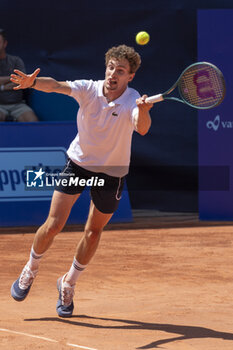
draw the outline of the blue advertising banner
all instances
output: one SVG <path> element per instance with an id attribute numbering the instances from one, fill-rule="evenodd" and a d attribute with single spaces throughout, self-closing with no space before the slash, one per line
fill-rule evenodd
<path id="1" fill-rule="evenodd" d="M 66 150 L 76 134 L 77 128 L 75 122 L 63 122 L 59 123 L 1 123 L 0 132 L 0 222 L 0 226 L 36 226 L 42 224 L 47 217 L 53 192 L 54 185 L 56 181 L 56 175 L 62 171 L 66 161 Z M 85 223 L 88 214 L 90 199 L 90 195 L 87 188 L 82 194 L 75 204 L 72 210 L 67 223 L 72 224 Z M 111 222 L 123 222 L 132 220 L 131 208 L 127 189 L 125 188 L 118 209 L 112 218 Z M 50 180 L 45 187 L 42 178 L 43 172 Z"/>
<path id="2" fill-rule="evenodd" d="M 222 72 L 226 81 L 226 96 L 222 104 L 216 108 L 199 112 L 199 213 L 200 219 L 207 220 L 233 220 L 233 185 L 232 181 L 233 159 L 232 155 L 233 145 L 233 119 L 232 115 L 233 105 L 233 79 L 232 81 L 233 71 L 232 63 L 233 61 L 233 49 L 232 45 L 233 29 L 233 10 L 219 10 L 198 10 L 198 61 L 207 61 L 212 63 L 218 67 Z"/>

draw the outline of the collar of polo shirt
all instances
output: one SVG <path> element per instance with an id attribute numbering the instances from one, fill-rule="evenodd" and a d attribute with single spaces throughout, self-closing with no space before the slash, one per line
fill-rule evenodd
<path id="1" fill-rule="evenodd" d="M 123 104 L 124 101 L 129 92 L 129 88 L 127 87 L 125 91 L 124 91 L 122 95 L 115 100 L 108 103 L 106 98 L 103 94 L 104 80 L 102 81 L 101 82 L 98 87 L 98 95 L 99 97 L 103 97 L 107 103 L 110 107 L 114 107 L 116 105 Z"/>

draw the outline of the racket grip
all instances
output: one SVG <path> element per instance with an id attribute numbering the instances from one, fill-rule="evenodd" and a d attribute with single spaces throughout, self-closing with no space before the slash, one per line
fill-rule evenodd
<path id="1" fill-rule="evenodd" d="M 163 101 L 164 99 L 162 94 L 156 94 L 158 95 L 154 95 L 150 97 L 147 97 L 145 100 L 146 103 L 155 103 Z"/>

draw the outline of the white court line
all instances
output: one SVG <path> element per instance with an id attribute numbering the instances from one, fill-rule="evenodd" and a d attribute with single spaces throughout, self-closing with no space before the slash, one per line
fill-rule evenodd
<path id="1" fill-rule="evenodd" d="M 60 341 L 49 338 L 39 336 L 22 332 L 15 331 L 7 329 L 1 328 L 0 327 L 0 331 L 5 332 L 6 332 L 19 335 L 23 335 L 28 337 L 40 339 L 51 342 L 58 343 Z M 67 343 L 65 344 L 72 347 L 79 348 L 89 350 L 98 350 L 96 349 L 79 345 L 75 344 Z"/>
<path id="2" fill-rule="evenodd" d="M 0 331 L 2 331 L 11 333 L 21 335 L 27 336 L 29 337 L 36 338 L 52 342 L 57 342 L 59 341 L 55 340 L 52 339 L 39 336 L 33 335 L 26 333 L 14 331 L 7 329 L 0 328 Z"/>
<path id="3" fill-rule="evenodd" d="M 73 347 L 75 347 L 89 350 L 98 350 L 96 349 L 87 347 L 74 344 L 68 343 L 65 344 Z"/>

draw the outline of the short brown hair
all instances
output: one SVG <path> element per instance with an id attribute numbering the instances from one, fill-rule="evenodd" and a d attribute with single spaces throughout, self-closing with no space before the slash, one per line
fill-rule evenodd
<path id="1" fill-rule="evenodd" d="M 105 60 L 106 66 L 111 58 L 122 59 L 127 59 L 129 63 L 130 67 L 130 73 L 135 73 L 138 69 L 140 66 L 141 62 L 141 58 L 139 54 L 135 51 L 133 47 L 131 47 L 124 45 L 118 45 L 120 46 L 110 48 L 106 53 L 105 56 Z"/>

